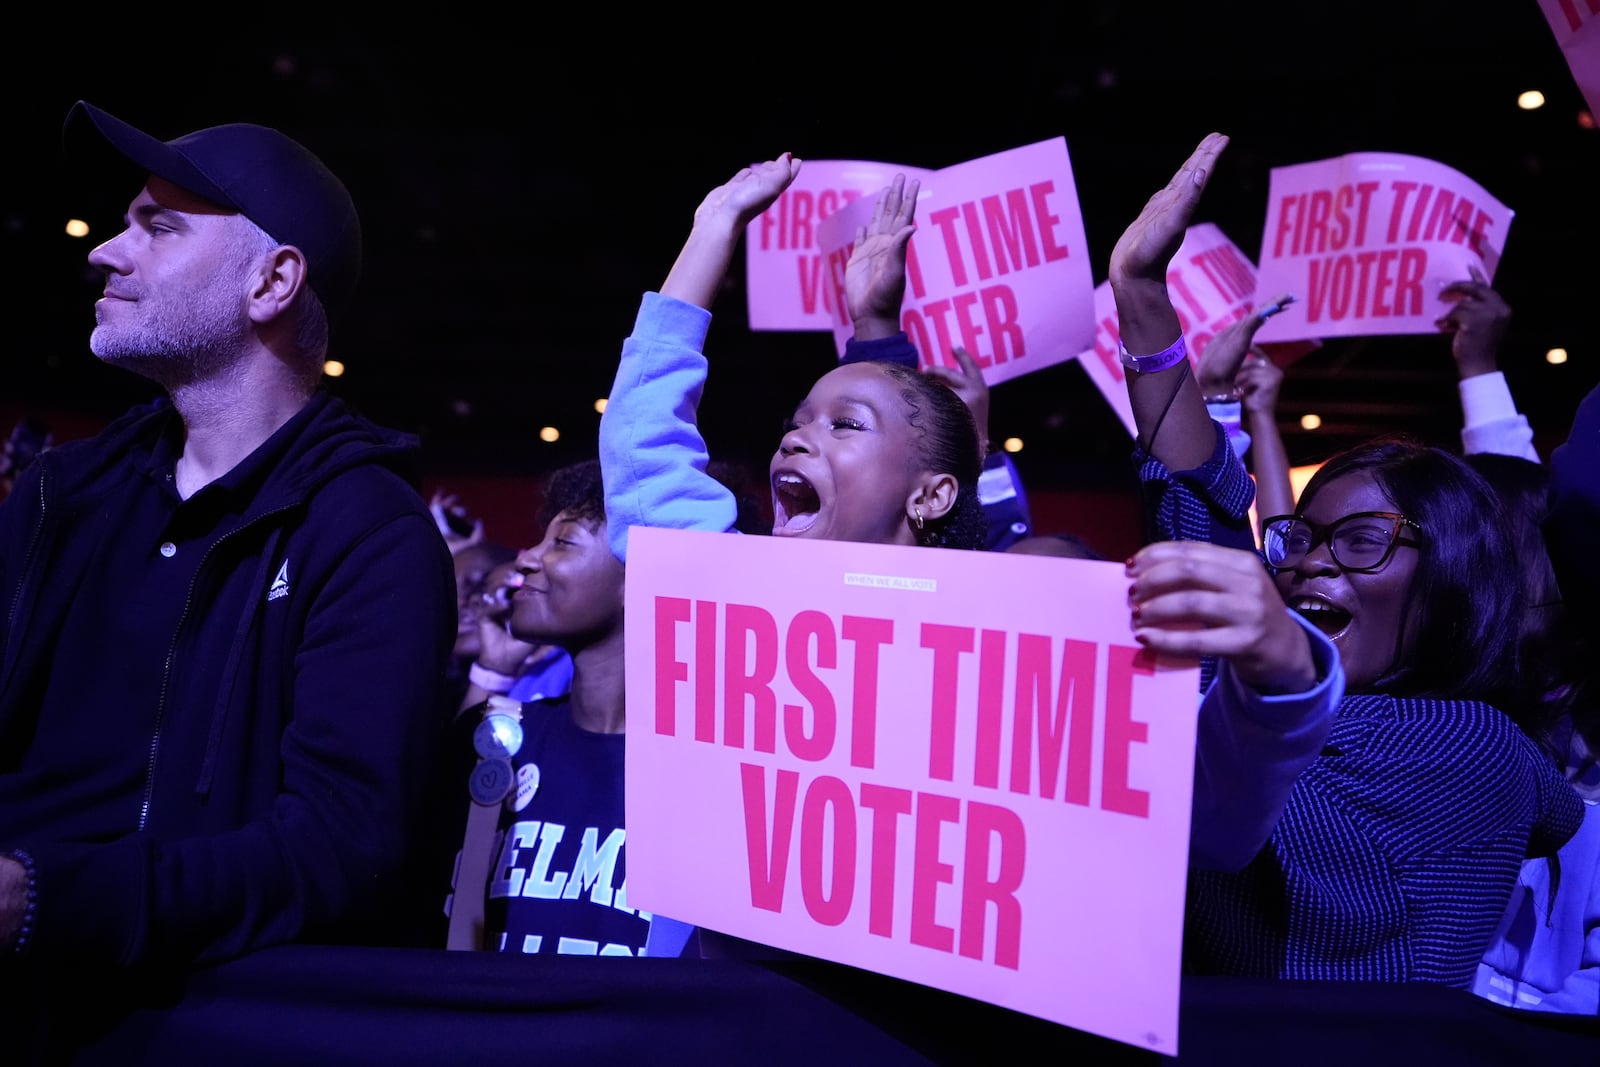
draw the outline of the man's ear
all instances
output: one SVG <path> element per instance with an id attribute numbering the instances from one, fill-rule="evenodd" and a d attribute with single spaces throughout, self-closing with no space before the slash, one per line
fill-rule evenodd
<path id="1" fill-rule="evenodd" d="M 909 496 L 906 508 L 907 516 L 914 516 L 919 508 L 925 520 L 936 520 L 943 517 L 955 506 L 958 496 L 959 484 L 955 476 L 947 473 L 927 474 Z"/>
<path id="2" fill-rule="evenodd" d="M 264 257 L 259 266 L 250 295 L 250 311 L 252 322 L 265 323 L 278 318 L 294 301 L 299 292 L 307 284 L 307 264 L 299 248 L 285 244 L 274 249 Z"/>

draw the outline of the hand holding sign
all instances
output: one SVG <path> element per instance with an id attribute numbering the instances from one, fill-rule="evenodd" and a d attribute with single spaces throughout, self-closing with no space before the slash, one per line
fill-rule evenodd
<path id="1" fill-rule="evenodd" d="M 1226 658 L 1244 683 L 1263 693 L 1303 692 L 1312 687 L 1317 677 L 1308 635 L 1290 615 L 1273 581 L 1256 553 L 1197 541 L 1171 541 L 1146 545 L 1128 561 L 1127 572 L 1132 581 L 1129 593 L 1134 638 L 1150 651 L 1177 656 L 1218 656 Z"/>
<path id="2" fill-rule="evenodd" d="M 1258 348 L 1252 348 L 1247 354 L 1235 378 L 1235 385 L 1240 395 L 1243 410 L 1248 413 L 1272 418 L 1276 415 L 1277 399 L 1285 372 L 1274 361 Z"/>
<path id="3" fill-rule="evenodd" d="M 1128 633 L 1127 574 L 1114 563 L 822 540 L 751 537 L 639 527 L 631 532 L 626 609 L 628 904 L 735 937 L 914 981 L 1175 1055 L 1184 900 L 1199 716 L 1196 664 L 1143 651 Z M 1137 917 L 1140 951 L 1129 954 L 1126 925 L 1103 921 L 1111 912 Z"/>
<path id="4" fill-rule="evenodd" d="M 1215 397 L 1237 397 L 1239 393 L 1236 377 L 1247 356 L 1257 329 L 1272 315 L 1278 313 L 1294 299 L 1291 294 L 1281 294 L 1270 304 L 1256 312 L 1237 319 L 1215 335 L 1196 359 L 1196 377 L 1203 395 L 1208 401 Z"/>
<path id="5" fill-rule="evenodd" d="M 1498 352 L 1510 321 L 1511 309 L 1476 266 L 1469 265 L 1470 279 L 1450 283 L 1441 293 L 1442 298 L 1453 303 L 1452 309 L 1435 322 L 1441 331 L 1452 334 L 1452 352 L 1461 379 L 1493 372 L 1498 369 Z"/>
<path id="6" fill-rule="evenodd" d="M 1257 337 L 1262 342 L 1339 337 L 1431 333 L 1441 313 L 1443 289 L 1476 266 L 1490 279 L 1503 251 L 1513 212 L 1466 175 L 1435 161 L 1410 155 L 1368 152 L 1272 169 L 1258 278 L 1262 291 L 1290 290 L 1302 299 L 1263 328 Z"/>
<path id="7" fill-rule="evenodd" d="M 900 311 L 906 289 L 906 265 L 908 244 L 915 229 L 914 216 L 921 182 L 899 173 L 876 198 L 870 220 L 858 228 L 844 274 L 846 304 L 857 341 L 876 340 L 900 332 Z"/>

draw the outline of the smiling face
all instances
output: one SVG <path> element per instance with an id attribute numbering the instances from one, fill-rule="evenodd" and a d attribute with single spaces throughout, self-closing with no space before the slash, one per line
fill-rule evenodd
<path id="1" fill-rule="evenodd" d="M 914 529 L 908 519 L 908 504 L 932 476 L 920 470 L 918 432 L 910 422 L 911 413 L 901 385 L 870 361 L 843 365 L 820 377 L 792 417 L 770 465 L 775 536 L 908 545 L 916 543 Z"/>
<path id="2" fill-rule="evenodd" d="M 1370 574 L 1346 572 L 1335 562 L 1326 543 L 1319 543 L 1299 564 L 1278 573 L 1275 581 L 1286 603 L 1334 639 L 1344 666 L 1350 691 L 1362 692 L 1409 657 L 1415 637 L 1410 633 L 1408 603 L 1422 548 L 1398 545 L 1380 570 Z M 1326 525 L 1358 511 L 1399 511 L 1369 471 L 1356 471 L 1329 481 L 1310 501 L 1302 501 L 1301 514 L 1315 524 Z"/>
<path id="3" fill-rule="evenodd" d="M 516 562 L 523 582 L 513 596 L 509 630 L 521 641 L 559 645 L 572 653 L 608 638 L 622 639 L 625 569 L 608 548 L 605 522 L 580 519 L 571 511 L 562 511 L 551 520 L 540 543 L 520 553 Z"/>
<path id="4" fill-rule="evenodd" d="M 90 338 L 91 351 L 101 360 L 134 371 L 170 387 L 227 366 L 244 348 L 251 333 L 247 302 L 260 264 L 276 244 L 250 221 L 153 175 L 128 208 L 126 229 L 89 252 L 89 263 L 106 275 L 104 294 L 95 306 L 96 326 Z"/>

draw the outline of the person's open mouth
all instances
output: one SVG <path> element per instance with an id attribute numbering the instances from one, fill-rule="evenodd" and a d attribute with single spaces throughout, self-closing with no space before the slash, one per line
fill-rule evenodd
<path id="1" fill-rule="evenodd" d="M 1335 639 L 1342 635 L 1354 618 L 1351 613 L 1325 600 L 1312 597 L 1298 597 L 1291 602 L 1290 607 L 1331 639 Z"/>
<path id="2" fill-rule="evenodd" d="M 797 473 L 785 471 L 774 474 L 772 482 L 774 521 L 772 533 L 776 536 L 796 536 L 809 530 L 817 521 L 820 516 L 820 498 L 810 482 Z"/>

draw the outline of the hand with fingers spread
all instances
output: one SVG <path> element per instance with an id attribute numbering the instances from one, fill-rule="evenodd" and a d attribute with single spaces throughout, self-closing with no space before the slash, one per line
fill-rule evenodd
<path id="1" fill-rule="evenodd" d="M 1474 265 L 1469 265 L 1470 278 L 1451 283 L 1442 290 L 1441 296 L 1453 304 L 1452 309 L 1434 323 L 1441 331 L 1452 334 L 1452 354 L 1457 364 L 1459 377 L 1463 379 L 1493 372 L 1498 369 L 1498 353 L 1510 322 L 1511 308 L 1490 284 L 1483 272 Z"/>
<path id="2" fill-rule="evenodd" d="M 854 327 L 854 338 L 863 341 L 885 338 L 900 331 L 900 313 L 905 293 L 907 246 L 915 230 L 914 220 L 920 181 L 896 174 L 892 181 L 877 197 L 871 221 L 858 229 L 845 270 L 845 296 L 847 309 Z"/>
<path id="3" fill-rule="evenodd" d="M 976 360 L 963 348 L 958 346 L 953 349 L 953 353 L 959 364 L 959 369 L 940 364 L 935 364 L 927 368 L 924 373 L 940 379 L 950 386 L 966 404 L 973 416 L 978 433 L 980 459 L 987 456 L 989 445 L 989 431 L 990 389 Z"/>
<path id="4" fill-rule="evenodd" d="M 1284 293 L 1265 308 L 1248 312 L 1220 331 L 1210 340 L 1196 360 L 1196 378 L 1203 395 L 1208 400 L 1219 397 L 1240 395 L 1237 376 L 1250 351 L 1255 334 L 1265 320 L 1294 301 L 1293 295 Z"/>
<path id="5" fill-rule="evenodd" d="M 1169 541 L 1146 545 L 1129 560 L 1126 570 L 1132 582 L 1129 593 L 1135 639 L 1154 652 L 1194 657 L 1215 656 L 1227 659 L 1242 682 L 1263 693 L 1288 693 L 1308 690 L 1318 679 L 1306 630 L 1292 619 L 1274 582 L 1256 553 L 1199 542 Z"/>

